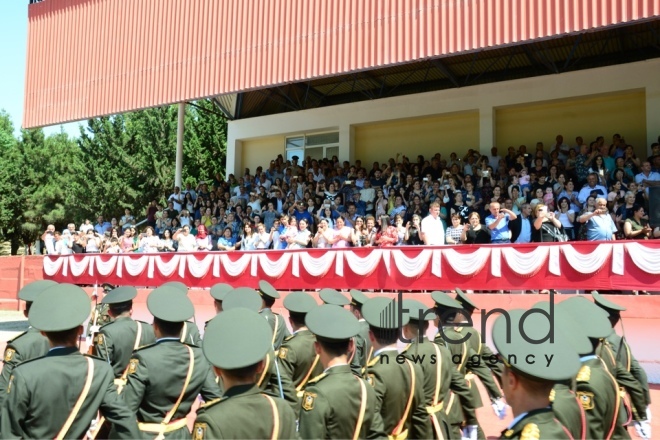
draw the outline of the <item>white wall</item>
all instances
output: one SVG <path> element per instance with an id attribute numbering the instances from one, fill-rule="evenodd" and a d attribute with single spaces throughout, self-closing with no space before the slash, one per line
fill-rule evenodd
<path id="1" fill-rule="evenodd" d="M 545 76 L 418 94 L 341 105 L 234 121 L 229 123 L 227 149 L 227 174 L 242 168 L 242 154 L 251 154 L 247 151 L 236 155 L 235 148 L 241 149 L 242 141 L 262 137 L 333 130 L 340 130 L 340 160 L 354 160 L 354 125 L 467 111 L 479 111 L 480 118 L 479 139 L 481 152 L 487 153 L 495 143 L 496 113 L 497 108 L 604 94 L 632 90 L 644 90 L 646 98 L 646 149 L 655 141 L 660 133 L 660 58 L 646 61 L 561 74 Z"/>

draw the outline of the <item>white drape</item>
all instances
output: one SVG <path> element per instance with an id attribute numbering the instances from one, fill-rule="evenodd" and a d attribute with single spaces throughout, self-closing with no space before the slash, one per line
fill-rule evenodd
<path id="1" fill-rule="evenodd" d="M 329 251 L 322 254 L 320 258 L 315 258 L 306 252 L 302 252 L 298 253 L 300 262 L 305 271 L 312 277 L 320 277 L 325 275 L 330 269 L 335 261 L 336 254 L 340 252 Z"/>
<path id="2" fill-rule="evenodd" d="M 87 269 L 89 262 L 89 258 L 83 258 L 78 262 L 73 255 L 69 255 L 71 256 L 66 257 L 69 261 L 69 265 L 71 272 L 72 276 L 79 277 Z"/>
<path id="3" fill-rule="evenodd" d="M 269 258 L 267 253 L 263 253 L 258 255 L 259 265 L 264 273 L 269 277 L 274 278 L 278 278 L 282 276 L 286 271 L 288 267 L 292 257 L 292 253 L 285 253 L 281 254 L 280 258 L 274 261 Z"/>
<path id="4" fill-rule="evenodd" d="M 98 256 L 88 258 L 95 258 L 95 264 L 97 272 L 102 276 L 107 276 L 111 274 L 116 268 L 119 257 L 115 255 L 110 258 L 105 262 L 100 255 L 96 255 Z"/>
<path id="5" fill-rule="evenodd" d="M 157 267 L 159 272 L 162 276 L 166 278 L 170 276 L 176 270 L 179 265 L 179 261 L 182 256 L 174 254 L 168 262 L 163 261 L 163 259 L 160 255 L 155 257 L 155 263 Z"/>
<path id="6" fill-rule="evenodd" d="M 123 258 L 127 273 L 132 276 L 139 276 L 146 269 L 148 262 L 148 256 L 143 256 L 136 258 L 132 258 L 127 256 Z"/>
<path id="7" fill-rule="evenodd" d="M 242 274 L 247 270 L 248 266 L 251 262 L 252 258 L 252 254 L 243 254 L 237 261 L 233 262 L 229 259 L 228 255 L 222 254 L 224 255 L 220 255 L 220 260 L 221 268 L 231 277 L 237 277 Z"/>
<path id="8" fill-rule="evenodd" d="M 445 258 L 454 271 L 464 276 L 476 274 L 483 268 L 490 256 L 490 249 L 486 248 L 480 248 L 469 254 L 462 254 L 452 249 L 445 249 L 443 252 Z"/>
<path id="9" fill-rule="evenodd" d="M 570 266 L 582 273 L 590 274 L 598 271 L 602 269 L 605 263 L 611 254 L 612 246 L 611 244 L 599 244 L 590 254 L 583 254 L 574 249 L 571 245 L 562 245 L 561 248 L 566 259 Z"/>
<path id="10" fill-rule="evenodd" d="M 515 272 L 521 275 L 528 276 L 533 275 L 541 269 L 548 257 L 550 248 L 546 246 L 539 246 L 531 252 L 526 253 L 518 252 L 516 249 L 503 247 L 500 250 L 508 266 Z"/>
<path id="11" fill-rule="evenodd" d="M 391 254 L 397 269 L 403 276 L 411 278 L 416 278 L 423 274 L 426 270 L 430 261 L 431 261 L 433 251 L 429 249 L 424 249 L 416 256 L 408 257 L 402 250 L 392 250 Z"/>
<path id="12" fill-rule="evenodd" d="M 198 278 L 203 278 L 207 274 L 210 269 L 213 262 L 214 256 L 213 254 L 206 254 L 204 258 L 200 261 L 193 255 L 188 255 L 186 256 L 188 271 L 193 277 Z"/>
<path id="13" fill-rule="evenodd" d="M 376 269 L 382 258 L 382 249 L 374 249 L 365 257 L 360 257 L 351 251 L 347 251 L 343 252 L 346 262 L 353 273 L 362 276 L 368 276 Z"/>
<path id="14" fill-rule="evenodd" d="M 59 272 L 63 265 L 65 258 L 49 256 L 44 256 L 43 263 L 44 271 L 47 276 L 54 276 Z"/>
<path id="15" fill-rule="evenodd" d="M 626 251 L 627 251 L 635 265 L 646 273 L 653 274 L 660 274 L 660 249 L 655 249 L 643 246 L 642 244 L 635 242 L 630 242 L 625 244 Z"/>

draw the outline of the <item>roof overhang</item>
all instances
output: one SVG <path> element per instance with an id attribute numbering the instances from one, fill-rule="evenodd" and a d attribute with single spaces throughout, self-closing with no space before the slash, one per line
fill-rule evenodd
<path id="1" fill-rule="evenodd" d="M 268 103 L 278 96 L 282 108 L 299 109 L 301 100 L 317 106 L 328 100 L 329 90 L 336 86 L 335 100 L 352 99 L 359 95 L 346 93 L 346 84 L 368 99 L 378 98 L 381 89 L 391 94 L 402 93 L 420 81 L 418 65 L 426 65 L 427 82 L 447 80 L 454 86 L 462 84 L 460 67 L 443 59 L 456 56 L 471 78 L 468 82 L 485 81 L 493 69 L 505 70 L 480 56 L 500 58 L 508 46 L 527 47 L 531 54 L 523 54 L 535 70 L 558 64 L 548 51 L 544 56 L 525 43 L 544 44 L 552 50 L 550 40 L 569 38 L 614 27 L 652 21 L 649 30 L 657 40 L 657 21 L 660 14 L 660 0 L 447 0 L 140 0 L 46 0 L 29 6 L 28 46 L 23 127 L 31 128 L 214 96 L 235 95 L 216 100 L 232 118 L 247 117 L 251 112 L 243 112 L 245 99 L 264 94 Z M 265 112 L 279 111 L 259 102 Z"/>

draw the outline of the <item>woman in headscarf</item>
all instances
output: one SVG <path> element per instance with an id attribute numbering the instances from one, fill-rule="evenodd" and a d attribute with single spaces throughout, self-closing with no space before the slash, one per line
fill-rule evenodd
<path id="1" fill-rule="evenodd" d="M 208 233 L 206 226 L 204 224 L 200 224 L 197 229 L 197 234 L 195 237 L 197 250 L 202 251 L 207 251 L 212 249 L 212 240 Z"/>

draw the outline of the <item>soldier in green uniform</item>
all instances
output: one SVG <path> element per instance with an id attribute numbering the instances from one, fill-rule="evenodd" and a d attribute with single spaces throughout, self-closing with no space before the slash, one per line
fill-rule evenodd
<path id="1" fill-rule="evenodd" d="M 606 360 L 598 356 L 597 352 L 602 340 L 608 336 L 612 330 L 607 313 L 593 303 L 582 297 L 573 297 L 557 305 L 556 309 L 573 317 L 574 322 L 578 323 L 584 335 L 590 338 L 592 345 L 590 352 L 581 353 L 582 367 L 576 378 L 578 396 L 585 412 L 587 420 L 587 438 L 630 438 L 623 419 L 620 415 L 621 403 L 619 392 L 619 385 L 625 386 L 633 399 L 639 405 L 635 414 L 635 427 L 642 438 L 650 438 L 650 424 L 646 419 L 646 407 L 643 403 L 644 395 L 639 383 L 628 373 L 617 365 L 611 366 L 616 371 L 614 376 L 608 368 Z"/>
<path id="2" fill-rule="evenodd" d="M 322 373 L 323 368 L 319 361 L 319 357 L 314 348 L 315 337 L 305 324 L 305 316 L 318 305 L 312 296 L 304 292 L 292 292 L 283 300 L 283 305 L 289 312 L 289 322 L 293 331 L 292 335 L 285 338 L 283 343 L 278 352 L 280 373 L 287 376 L 293 384 L 300 398 L 308 381 Z"/>
<path id="3" fill-rule="evenodd" d="M 5 403 L 2 407 L 2 420 L 0 435 L 2 439 L 23 438 L 82 438 L 88 430 L 91 421 L 99 410 L 113 424 L 118 438 L 136 439 L 140 434 L 133 415 L 120 400 L 113 383 L 114 375 L 111 367 L 104 360 L 81 354 L 78 348 L 79 339 L 84 331 L 82 324 L 90 315 L 91 305 L 89 297 L 81 288 L 70 284 L 61 284 L 49 288 L 36 298 L 29 312 L 29 324 L 42 331 L 48 339 L 51 348 L 45 356 L 24 362 L 15 368 L 7 386 Z"/>
<path id="4" fill-rule="evenodd" d="M 359 332 L 354 338 L 355 349 L 351 353 L 349 360 L 352 371 L 357 375 L 363 377 L 365 373 L 367 364 L 373 353 L 373 347 L 369 338 L 369 326 L 362 316 L 361 309 L 364 303 L 369 299 L 365 294 L 353 288 L 350 292 L 351 297 L 350 310 L 358 320 L 359 326 Z"/>
<path id="5" fill-rule="evenodd" d="M 351 301 L 344 295 L 340 292 L 334 289 L 328 288 L 324 288 L 319 291 L 319 296 L 324 304 L 335 305 L 341 307 L 343 307 L 350 304 Z"/>
<path id="6" fill-rule="evenodd" d="M 198 328 L 194 320 L 194 315 L 192 318 L 193 320 L 186 320 L 183 324 L 180 341 L 183 343 L 195 345 L 201 347 L 202 343 L 201 336 Z M 188 287 L 181 282 L 175 281 L 165 283 L 160 287 L 170 287 L 174 288 L 179 291 L 185 295 L 189 294 L 188 293 Z"/>
<path id="7" fill-rule="evenodd" d="M 280 372 L 281 366 L 277 353 L 271 350 L 266 355 L 264 360 L 265 364 L 263 370 L 257 379 L 256 383 L 259 388 L 265 393 L 285 399 L 290 405 L 293 410 L 297 414 L 300 404 L 296 391 L 289 376 Z M 223 306 L 223 311 L 238 308 L 246 308 L 256 313 L 260 311 L 263 303 L 261 297 L 254 289 L 245 287 L 234 289 L 224 297 Z M 224 389 L 223 381 L 217 378 L 221 388 Z"/>
<path id="8" fill-rule="evenodd" d="M 88 346 L 91 346 L 93 340 L 96 336 L 101 326 L 111 322 L 112 319 L 108 312 L 108 304 L 98 303 L 98 296 L 96 285 L 92 296 L 96 303 L 90 320 L 89 320 L 86 332 L 86 336 L 88 339 Z M 103 283 L 102 287 L 104 295 L 115 289 L 115 286 L 107 283 Z"/>
<path id="9" fill-rule="evenodd" d="M 217 315 L 223 311 L 223 302 L 226 295 L 234 289 L 231 285 L 223 283 L 218 283 L 211 287 L 210 293 L 214 300 L 214 306 Z"/>
<path id="10" fill-rule="evenodd" d="M 349 311 L 330 305 L 322 305 L 307 313 L 305 321 L 308 327 L 316 337 L 315 348 L 325 372 L 309 382 L 302 399 L 299 423 L 299 434 L 302 439 L 335 439 L 378 438 L 386 437 L 380 413 L 375 411 L 377 403 L 374 389 L 363 379 L 352 374 L 348 361 L 349 354 L 353 349 L 353 337 L 359 333 L 359 325 L 357 320 Z"/>
<path id="11" fill-rule="evenodd" d="M 110 315 L 113 321 L 101 327 L 99 332 L 94 341 L 94 349 L 93 354 L 108 361 L 114 370 L 115 377 L 120 381 L 115 383 L 123 389 L 126 379 L 125 373 L 133 352 L 140 347 L 155 343 L 155 336 L 152 326 L 142 321 L 134 321 L 131 317 L 132 312 L 133 300 L 137 295 L 137 288 L 130 286 L 125 286 L 114 289 L 103 298 L 102 303 L 108 305 Z"/>
<path id="12" fill-rule="evenodd" d="M 376 411 L 382 415 L 384 431 L 392 439 L 418 438 L 431 438 L 433 434 L 430 421 L 426 411 L 423 385 L 424 379 L 420 367 L 398 353 L 396 344 L 400 329 L 407 323 L 408 316 L 399 317 L 400 311 L 396 300 L 378 296 L 366 302 L 362 308 L 363 315 L 370 327 L 370 338 L 375 350 L 367 368 L 367 381 L 375 388 L 377 399 Z"/>
<path id="13" fill-rule="evenodd" d="M 508 439 L 572 439 L 570 433 L 555 417 L 550 405 L 550 394 L 556 382 L 570 380 L 578 371 L 580 367 L 579 356 L 570 341 L 561 330 L 554 329 L 554 339 L 548 336 L 552 331 L 551 323 L 547 318 L 537 312 L 525 316 L 526 310 L 514 309 L 496 319 L 492 329 L 493 340 L 503 362 L 502 386 L 507 402 L 511 406 L 514 418 L 507 428 L 502 431 L 501 438 Z"/>
<path id="14" fill-rule="evenodd" d="M 40 331 L 29 325 L 29 329 L 7 342 L 3 359 L 4 364 L 0 378 L 0 406 L 1 408 L 7 395 L 6 392 L 10 377 L 14 368 L 21 363 L 32 359 L 46 355 L 50 347 L 47 338 L 42 335 Z M 27 317 L 33 301 L 45 290 L 58 284 L 53 281 L 47 280 L 39 280 L 31 283 L 25 286 L 19 291 L 18 296 L 19 300 L 25 301 L 24 315 Z"/>
<path id="15" fill-rule="evenodd" d="M 626 310 L 625 307 L 619 305 L 607 299 L 597 291 L 593 291 L 592 294 L 595 304 L 607 312 L 609 321 L 612 327 L 612 331 L 603 342 L 602 347 L 607 350 L 606 355 L 602 358 L 610 360 L 611 363 L 620 365 L 636 379 L 642 389 L 644 396 L 644 404 L 647 405 L 647 419 L 649 419 L 651 400 L 646 372 L 641 367 L 632 352 L 625 338 L 625 335 L 621 336 L 616 333 L 615 328 L 620 323 L 623 330 L 623 323 L 621 319 L 621 312 Z"/>
<path id="16" fill-rule="evenodd" d="M 152 290 L 147 299 L 147 308 L 154 317 L 153 327 L 157 339 L 155 344 L 141 348 L 134 352 L 129 364 L 127 385 L 122 396 L 127 408 L 137 415 L 138 425 L 141 431 L 152 438 L 190 438 L 190 432 L 187 426 L 186 417 L 199 393 L 206 402 L 221 396 L 220 391 L 210 366 L 206 360 L 199 346 L 183 343 L 179 340 L 183 324 L 194 315 L 194 308 L 190 299 L 175 288 L 166 286 Z"/>
<path id="17" fill-rule="evenodd" d="M 458 288 L 457 299 L 452 301 L 444 292 L 436 291 L 432 293 L 438 318 L 438 327 L 439 331 L 434 340 L 435 343 L 445 346 L 450 350 L 453 362 L 457 369 L 466 379 L 472 395 L 471 403 L 473 408 L 479 408 L 483 406 L 480 394 L 476 384 L 476 376 L 480 379 L 488 391 L 495 414 L 501 419 L 506 415 L 506 407 L 501 398 L 502 396 L 490 370 L 487 365 L 493 365 L 497 357 L 489 350 L 490 356 L 486 358 L 481 355 L 484 346 L 481 342 L 481 336 L 477 330 L 473 328 L 465 318 L 470 316 L 476 307 Z M 447 411 L 450 422 L 454 427 L 458 424 L 466 425 L 467 414 L 455 399 L 449 401 Z M 479 424 L 475 425 L 467 425 L 470 430 L 476 429 L 479 439 L 485 439 L 485 434 Z"/>
<path id="18" fill-rule="evenodd" d="M 259 282 L 259 289 L 258 291 L 262 298 L 263 303 L 260 314 L 265 317 L 273 330 L 273 347 L 275 351 L 279 350 L 285 338 L 291 335 L 282 316 L 272 311 L 271 309 L 275 302 L 280 296 L 276 289 L 272 285 L 266 281 L 263 280 Z"/>
<path id="19" fill-rule="evenodd" d="M 419 365 L 423 372 L 425 401 L 426 409 L 433 427 L 434 438 L 439 439 L 457 438 L 461 436 L 460 425 L 450 426 L 448 418 L 444 411 L 445 404 L 450 398 L 450 390 L 459 396 L 465 415 L 465 425 L 474 426 L 478 425 L 472 401 L 472 396 L 464 378 L 453 365 L 450 351 L 445 347 L 430 341 L 426 336 L 430 321 L 435 320 L 434 310 L 427 307 L 419 301 L 405 299 L 403 303 L 403 310 L 409 317 L 409 322 L 403 329 L 405 338 L 412 341 L 401 351 L 404 356 Z"/>
<path id="20" fill-rule="evenodd" d="M 285 401 L 262 392 L 255 382 L 255 378 L 261 375 L 265 367 L 264 357 L 272 351 L 272 329 L 258 313 L 242 307 L 224 311 L 209 322 L 203 344 L 204 354 L 224 383 L 226 390 L 221 398 L 207 403 L 198 410 L 193 432 L 193 439 L 200 440 L 207 438 L 215 439 L 264 438 L 296 438 L 296 414 Z"/>
<path id="21" fill-rule="evenodd" d="M 553 412 L 561 424 L 565 426 L 574 439 L 586 439 L 587 431 L 586 417 L 585 412 L 576 393 L 576 387 L 575 378 L 556 382 L 549 396 Z M 572 316 L 566 314 L 561 310 L 554 309 L 551 315 L 550 310 L 550 303 L 545 300 L 534 305 L 533 309 L 546 311 L 548 317 L 554 318 L 555 331 L 563 331 L 577 353 L 586 353 L 592 350 L 591 342 L 583 333 L 579 325 L 573 321 Z"/>

